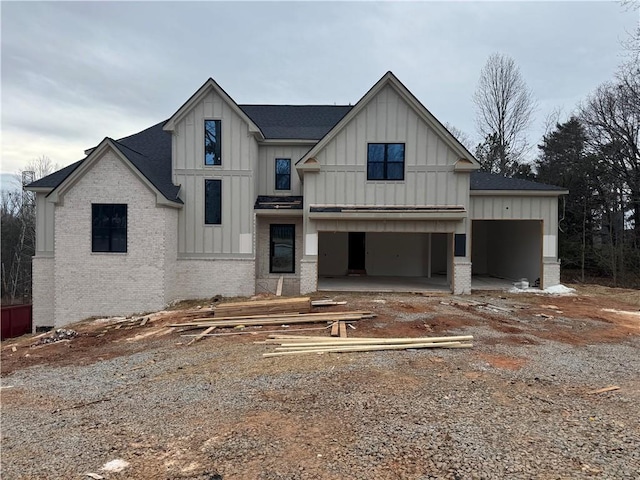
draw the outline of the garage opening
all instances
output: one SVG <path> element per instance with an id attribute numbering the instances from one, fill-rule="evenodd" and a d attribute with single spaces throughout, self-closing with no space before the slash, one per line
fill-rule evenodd
<path id="1" fill-rule="evenodd" d="M 452 235 L 444 233 L 403 233 L 381 232 L 319 232 L 318 242 L 318 289 L 336 291 L 421 291 L 428 290 L 449 291 L 452 251 Z"/>
<path id="2" fill-rule="evenodd" d="M 542 265 L 542 220 L 474 220 L 472 224 L 472 289 L 511 287 L 513 282 L 526 279 L 531 287 L 539 284 L 541 279 Z"/>

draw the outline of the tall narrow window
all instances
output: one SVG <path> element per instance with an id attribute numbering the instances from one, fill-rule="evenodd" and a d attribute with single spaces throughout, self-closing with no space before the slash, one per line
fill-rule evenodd
<path id="1" fill-rule="evenodd" d="M 205 179 L 205 224 L 221 224 L 221 180 Z"/>
<path id="2" fill-rule="evenodd" d="M 295 225 L 291 224 L 272 224 L 270 227 L 270 273 L 294 273 L 295 269 Z"/>
<path id="3" fill-rule="evenodd" d="M 405 145 L 402 143 L 370 143 L 368 146 L 367 169 L 367 180 L 404 180 L 404 175 Z"/>
<path id="4" fill-rule="evenodd" d="M 221 120 L 205 120 L 204 129 L 204 145 L 205 157 L 204 159 L 205 165 L 221 165 Z"/>
<path id="5" fill-rule="evenodd" d="M 92 252 L 127 252 L 127 204 L 92 204 Z"/>
<path id="6" fill-rule="evenodd" d="M 288 158 L 275 158 L 275 186 L 276 190 L 291 190 L 290 182 L 291 184 L 291 160 Z"/>

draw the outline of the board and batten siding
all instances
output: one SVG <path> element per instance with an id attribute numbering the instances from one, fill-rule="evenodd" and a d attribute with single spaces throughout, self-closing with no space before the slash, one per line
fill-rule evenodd
<path id="1" fill-rule="evenodd" d="M 471 201 L 470 216 L 472 220 L 543 220 L 544 235 L 557 235 L 558 227 L 558 196 L 529 196 L 475 195 L 471 194 Z"/>
<path id="2" fill-rule="evenodd" d="M 257 186 L 256 190 L 258 195 L 267 195 L 271 196 L 284 195 L 302 195 L 301 183 L 298 175 L 295 170 L 295 164 L 315 144 L 311 143 L 306 145 L 259 145 L 258 173 L 256 180 Z M 275 190 L 275 158 L 287 158 L 291 159 L 291 190 Z"/>
<path id="3" fill-rule="evenodd" d="M 173 182 L 181 187 L 180 196 L 184 203 L 178 217 L 178 255 L 183 258 L 236 257 L 253 256 L 253 237 L 254 225 L 253 206 L 255 199 L 254 172 L 257 166 L 258 145 L 245 120 L 239 116 L 229 104 L 212 90 L 180 119 L 176 122 L 172 142 Z M 221 166 L 205 166 L 204 161 L 204 119 L 221 119 L 222 144 L 221 149 Z M 221 225 L 206 225 L 204 218 L 205 179 L 221 179 Z"/>
<path id="4" fill-rule="evenodd" d="M 36 197 L 36 256 L 51 256 L 54 254 L 55 232 L 55 204 L 46 200 L 47 193 L 43 193 L 37 192 Z"/>
<path id="5" fill-rule="evenodd" d="M 315 157 L 322 167 L 319 173 L 305 176 L 305 204 L 329 205 L 334 204 L 359 205 L 457 205 L 464 206 L 468 205 L 469 173 L 454 173 L 454 165 L 460 158 L 446 143 L 398 94 L 392 87 L 387 86 L 358 113 Z M 368 143 L 405 143 L 405 174 L 403 181 L 367 181 L 367 147 Z"/>

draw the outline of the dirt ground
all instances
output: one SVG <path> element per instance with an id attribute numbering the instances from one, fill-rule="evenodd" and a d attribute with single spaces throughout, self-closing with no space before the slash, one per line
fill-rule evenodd
<path id="1" fill-rule="evenodd" d="M 335 294 L 331 298 L 347 301 L 347 305 L 315 308 L 319 311 L 364 310 L 377 314 L 375 318 L 353 322 L 352 337 L 417 337 L 441 335 L 475 334 L 474 349 L 312 355 L 262 359 L 269 347 L 252 343 L 265 337 L 260 328 L 243 329 L 251 334 L 210 337 L 187 347 L 195 331 L 167 326 L 184 320 L 198 302 L 183 303 L 172 310 L 146 316 L 147 320 L 91 319 L 66 327 L 77 331 L 77 337 L 48 344 L 35 345 L 49 334 L 7 340 L 1 343 L 2 415 L 2 478 L 85 478 L 88 471 L 106 478 L 599 478 L 633 478 L 627 469 L 640 468 L 637 452 L 626 459 L 616 453 L 604 454 L 596 446 L 612 442 L 605 430 L 588 433 L 595 420 L 582 420 L 583 412 L 597 411 L 586 418 L 605 417 L 613 407 L 621 418 L 630 417 L 619 440 L 627 449 L 640 448 L 640 426 L 637 416 L 640 379 L 632 364 L 624 365 L 614 352 L 629 348 L 638 353 L 640 330 L 640 291 L 576 285 L 575 295 L 557 296 L 528 293 L 481 292 L 468 296 L 405 294 Z M 63 453 L 45 444 L 58 430 L 27 433 L 18 426 L 40 415 L 34 424 L 64 417 L 65 433 L 89 443 L 81 447 L 74 443 Z M 557 417 L 554 422 L 570 422 L 558 430 L 533 418 L 516 435 L 497 418 L 518 423 L 534 406 L 538 416 Z M 489 422 L 482 432 L 467 432 L 469 426 L 447 410 L 455 400 L 457 413 L 469 406 L 467 416 L 484 412 L 478 423 Z M 111 364 L 128 383 L 117 388 L 99 376 Z M 122 472 L 105 470 L 104 463 L 117 457 L 129 462 Z M 601 360 L 613 366 L 590 364 L 590 348 L 605 348 Z M 433 409 L 414 403 L 429 391 L 435 394 Z M 593 395 L 588 392 L 619 382 L 619 390 Z M 441 417 L 441 423 L 426 425 L 429 414 Z M 298 325 L 286 329 L 289 333 L 319 325 Z M 606 436 L 591 445 L 585 439 L 597 434 Z M 103 392 L 83 398 L 81 388 Z M 566 442 L 573 456 L 555 450 Z M 429 440 L 416 440 L 420 424 Z M 609 417 L 609 430 L 621 420 Z M 66 392 L 77 381 L 79 392 Z M 395 423 L 409 418 L 412 427 Z M 570 372 L 588 370 L 583 378 Z M 58 393 L 54 382 L 66 383 Z M 219 332 L 238 333 L 238 329 L 223 329 Z M 461 455 L 471 447 L 475 455 Z M 499 447 L 505 435 L 510 443 Z"/>

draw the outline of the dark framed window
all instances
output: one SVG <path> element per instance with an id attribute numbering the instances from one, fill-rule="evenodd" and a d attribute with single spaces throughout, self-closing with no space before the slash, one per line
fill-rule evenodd
<path id="1" fill-rule="evenodd" d="M 275 190 L 290 190 L 291 186 L 291 159 L 287 158 L 275 158 Z"/>
<path id="2" fill-rule="evenodd" d="M 127 204 L 92 204 L 92 252 L 115 252 L 122 253 L 127 252 Z"/>
<path id="3" fill-rule="evenodd" d="M 209 179 L 205 179 L 205 224 L 221 224 L 221 180 Z"/>
<path id="4" fill-rule="evenodd" d="M 204 120 L 204 150 L 205 154 L 204 161 L 205 165 L 221 165 L 221 120 Z"/>
<path id="5" fill-rule="evenodd" d="M 294 273 L 295 269 L 295 225 L 291 224 L 270 224 L 270 273 Z"/>
<path id="6" fill-rule="evenodd" d="M 367 170 L 367 180 L 404 180 L 405 143 L 368 143 Z"/>

